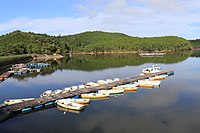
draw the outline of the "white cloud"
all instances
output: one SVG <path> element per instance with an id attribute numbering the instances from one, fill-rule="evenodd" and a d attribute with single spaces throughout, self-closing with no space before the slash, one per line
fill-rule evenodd
<path id="1" fill-rule="evenodd" d="M 188 1 L 184 0 L 132 0 L 134 1 L 126 0 L 105 0 L 107 1 L 94 0 L 92 3 L 86 0 L 85 3 L 74 5 L 80 15 L 79 17 L 72 17 L 40 18 L 36 19 L 26 18 L 17 18 L 0 24 L 0 33 L 8 32 L 19 29 L 25 31 L 30 31 L 44 33 L 56 35 L 61 34 L 73 34 L 91 30 L 98 30 L 120 32 L 131 35 L 136 36 L 152 36 L 175 35 L 185 37 L 189 39 L 194 38 L 199 38 L 197 29 L 200 27 L 200 25 L 193 26 L 190 24 L 200 22 L 200 2 L 197 0 Z"/>

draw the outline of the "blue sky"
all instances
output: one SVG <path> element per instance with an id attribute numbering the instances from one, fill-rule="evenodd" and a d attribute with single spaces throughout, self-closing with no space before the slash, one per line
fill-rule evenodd
<path id="1" fill-rule="evenodd" d="M 200 0 L 5 0 L 0 2 L 1 3 L 0 14 L 0 35 L 11 32 L 15 30 L 30 31 L 38 33 L 46 33 L 52 35 L 65 35 L 74 34 L 86 31 L 96 31 L 96 30 L 112 32 L 119 32 L 134 36 L 143 37 L 173 35 L 183 37 L 189 39 L 193 39 L 200 38 Z"/>

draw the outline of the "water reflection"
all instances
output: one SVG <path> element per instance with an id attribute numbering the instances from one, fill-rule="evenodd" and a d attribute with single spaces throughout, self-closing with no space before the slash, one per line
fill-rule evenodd
<path id="1" fill-rule="evenodd" d="M 67 113 L 64 116 L 62 111 L 58 111 L 56 107 L 40 111 L 36 113 L 31 113 L 10 119 L 0 124 L 0 131 L 4 133 L 30 132 L 31 133 L 37 132 L 62 133 L 68 132 L 79 133 L 108 133 L 112 132 L 119 133 L 130 133 L 135 132 L 144 133 L 148 132 L 153 133 L 187 133 L 189 132 L 196 133 L 200 132 L 200 91 L 199 87 L 200 71 L 200 63 L 199 52 L 187 55 L 188 54 L 171 55 L 171 59 L 169 63 L 161 62 L 153 62 L 154 59 L 140 59 L 140 65 L 134 65 L 133 61 L 137 58 L 128 57 L 128 55 L 122 57 L 129 60 L 120 63 L 113 63 L 112 59 L 116 61 L 120 59 L 114 57 L 108 58 L 105 65 L 99 66 L 103 61 L 99 60 L 104 57 L 101 57 L 97 62 L 97 57 L 88 57 L 85 62 L 83 60 L 67 62 L 68 64 L 72 63 L 74 66 L 65 64 L 65 62 L 62 67 L 62 60 L 59 66 L 56 62 L 51 72 L 54 72 L 47 75 L 38 75 L 32 79 L 29 77 L 27 82 L 20 82 L 16 79 L 11 78 L 0 84 L 0 100 L 2 101 L 8 98 L 20 98 L 25 96 L 30 97 L 38 97 L 44 90 L 49 89 L 61 88 L 67 86 L 81 84 L 90 81 L 96 81 L 100 79 L 114 78 L 118 77 L 123 78 L 134 76 L 139 74 L 142 69 L 156 63 L 163 69 L 172 69 L 175 71 L 175 75 L 163 80 L 159 88 L 147 89 L 139 89 L 135 92 L 126 93 L 117 97 L 113 96 L 108 99 L 104 100 L 91 101 L 90 105 L 85 107 L 84 111 L 78 115 L 74 113 Z M 88 68 L 80 69 L 81 61 L 83 66 L 83 64 L 93 64 L 93 66 Z M 94 58 L 93 62 L 88 58 Z M 176 59 L 177 56 L 180 59 Z"/>
<path id="2" fill-rule="evenodd" d="M 15 76 L 13 77 L 15 78 L 22 81 L 26 81 L 27 79 L 25 78 L 30 77 L 35 77 L 38 75 L 44 76 L 45 75 L 49 75 L 53 73 L 58 70 L 62 71 L 66 70 L 70 70 L 89 71 L 87 72 L 101 70 L 111 68 L 117 68 L 125 66 L 136 66 L 141 65 L 147 63 L 159 63 L 170 64 L 179 62 L 187 59 L 192 53 L 191 51 L 189 52 L 183 52 L 169 53 L 167 54 L 163 57 L 142 57 L 136 54 L 124 54 L 104 55 L 82 55 L 68 56 L 62 59 L 63 60 L 57 60 L 49 61 L 47 62 L 51 64 L 51 67 L 45 68 L 43 69 L 41 73 L 34 73 L 25 75 Z"/>

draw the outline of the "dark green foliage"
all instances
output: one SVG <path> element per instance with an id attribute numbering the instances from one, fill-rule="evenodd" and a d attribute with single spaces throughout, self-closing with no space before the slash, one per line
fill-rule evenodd
<path id="1" fill-rule="evenodd" d="M 200 46 L 200 39 L 195 39 L 197 40 L 190 40 L 190 41 L 194 47 L 199 48 Z"/>
<path id="2" fill-rule="evenodd" d="M 48 54 L 59 53 L 64 54 L 67 52 L 103 52 L 134 51 L 144 51 L 167 50 L 181 50 L 192 49 L 192 46 L 190 42 L 182 38 L 174 36 L 157 37 L 145 38 L 134 37 L 128 36 L 124 34 L 118 33 L 110 33 L 97 31 L 93 32 L 86 32 L 78 34 L 66 36 L 51 36 L 44 34 L 37 34 L 30 32 L 13 31 L 15 32 L 0 36 L 0 55 L 22 54 L 33 53 L 44 54 Z"/>
<path id="3" fill-rule="evenodd" d="M 21 62 L 32 59 L 31 55 L 14 55 L 12 56 L 4 56 L 0 57 L 0 70 L 1 68 L 2 67 L 6 67 L 4 66 L 11 65 L 12 64 Z"/>

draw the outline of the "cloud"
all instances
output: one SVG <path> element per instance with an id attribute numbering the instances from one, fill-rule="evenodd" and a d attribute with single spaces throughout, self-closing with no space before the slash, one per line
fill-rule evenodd
<path id="1" fill-rule="evenodd" d="M 71 17 L 63 17 L 41 18 L 27 18 L 21 17 L 10 20 L 0 23 L 0 33 L 10 32 L 16 30 L 30 31 L 55 35 L 61 34 L 62 35 L 79 33 L 84 31 L 97 30 L 109 31 L 118 32 L 122 32 L 129 35 L 136 36 L 154 36 L 175 35 L 187 38 L 189 39 L 194 38 L 199 38 L 198 33 L 200 18 L 200 2 L 197 0 L 188 1 L 184 0 L 131 0 L 102 0 L 104 1 L 96 0 L 92 1 L 86 0 L 78 4 L 75 4 L 74 7 L 76 11 L 77 16 Z M 197 26 L 191 26 L 196 22 Z"/>

